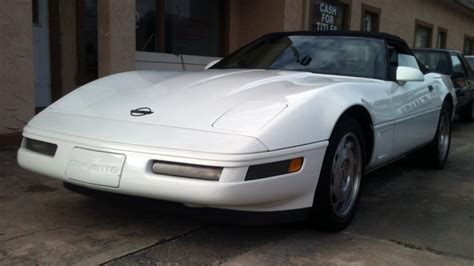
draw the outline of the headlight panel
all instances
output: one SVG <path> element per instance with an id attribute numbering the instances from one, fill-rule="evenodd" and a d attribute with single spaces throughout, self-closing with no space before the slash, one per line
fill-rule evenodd
<path id="1" fill-rule="evenodd" d="M 29 150 L 38 153 L 49 156 L 54 157 L 55 154 L 58 146 L 55 144 L 50 143 L 32 139 L 28 138 L 25 138 L 25 142 L 24 147 Z"/>
<path id="2" fill-rule="evenodd" d="M 219 180 L 222 173 L 223 168 L 221 167 L 205 166 L 180 163 L 159 161 L 154 161 L 152 167 L 152 173 L 173 176 L 200 179 L 215 181 Z"/>

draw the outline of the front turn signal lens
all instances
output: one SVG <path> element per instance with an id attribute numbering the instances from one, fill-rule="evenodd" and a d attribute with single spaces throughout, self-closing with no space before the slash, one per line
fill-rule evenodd
<path id="1" fill-rule="evenodd" d="M 291 173 L 298 172 L 301 168 L 303 164 L 303 158 L 296 158 L 291 160 L 288 168 L 288 173 Z"/>

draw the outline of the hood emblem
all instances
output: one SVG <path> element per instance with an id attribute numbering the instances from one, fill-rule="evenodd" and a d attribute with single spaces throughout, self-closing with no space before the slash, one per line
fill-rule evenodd
<path id="1" fill-rule="evenodd" d="M 152 108 L 146 107 L 142 107 L 140 108 L 134 109 L 130 111 L 130 115 L 135 117 L 149 115 L 155 113 L 150 109 Z"/>

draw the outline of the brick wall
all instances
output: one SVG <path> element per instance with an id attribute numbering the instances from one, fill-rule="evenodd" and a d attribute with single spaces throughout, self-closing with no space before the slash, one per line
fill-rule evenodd
<path id="1" fill-rule="evenodd" d="M 406 1 L 378 0 L 353 0 L 351 6 L 351 29 L 356 30 L 360 30 L 362 3 L 381 9 L 380 31 L 391 33 L 399 36 L 406 40 L 409 45 L 413 47 L 415 32 L 415 21 L 419 20 L 433 25 L 432 46 L 435 47 L 438 35 L 438 27 L 444 28 L 448 30 L 447 39 L 447 48 L 458 50 L 462 52 L 464 45 L 464 35 L 474 36 L 474 12 L 470 11 L 453 1 L 439 0 L 414 0 Z"/>
<path id="2" fill-rule="evenodd" d="M 32 21 L 32 13 L 31 0 L 3 0 L 0 9 L 0 75 L 0 145 L 13 144 L 17 139 L 27 121 L 31 118 L 34 113 L 33 60 Z"/>

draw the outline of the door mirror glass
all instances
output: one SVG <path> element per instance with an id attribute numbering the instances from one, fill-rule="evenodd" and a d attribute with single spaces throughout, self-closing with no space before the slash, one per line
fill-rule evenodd
<path id="1" fill-rule="evenodd" d="M 214 60 L 207 64 L 205 68 L 206 70 L 210 68 L 219 62 L 221 59 L 217 59 L 219 60 Z"/>
<path id="2" fill-rule="evenodd" d="M 396 78 L 397 82 L 403 83 L 413 81 L 424 81 L 424 74 L 418 69 L 410 67 L 399 66 L 397 69 Z"/>

